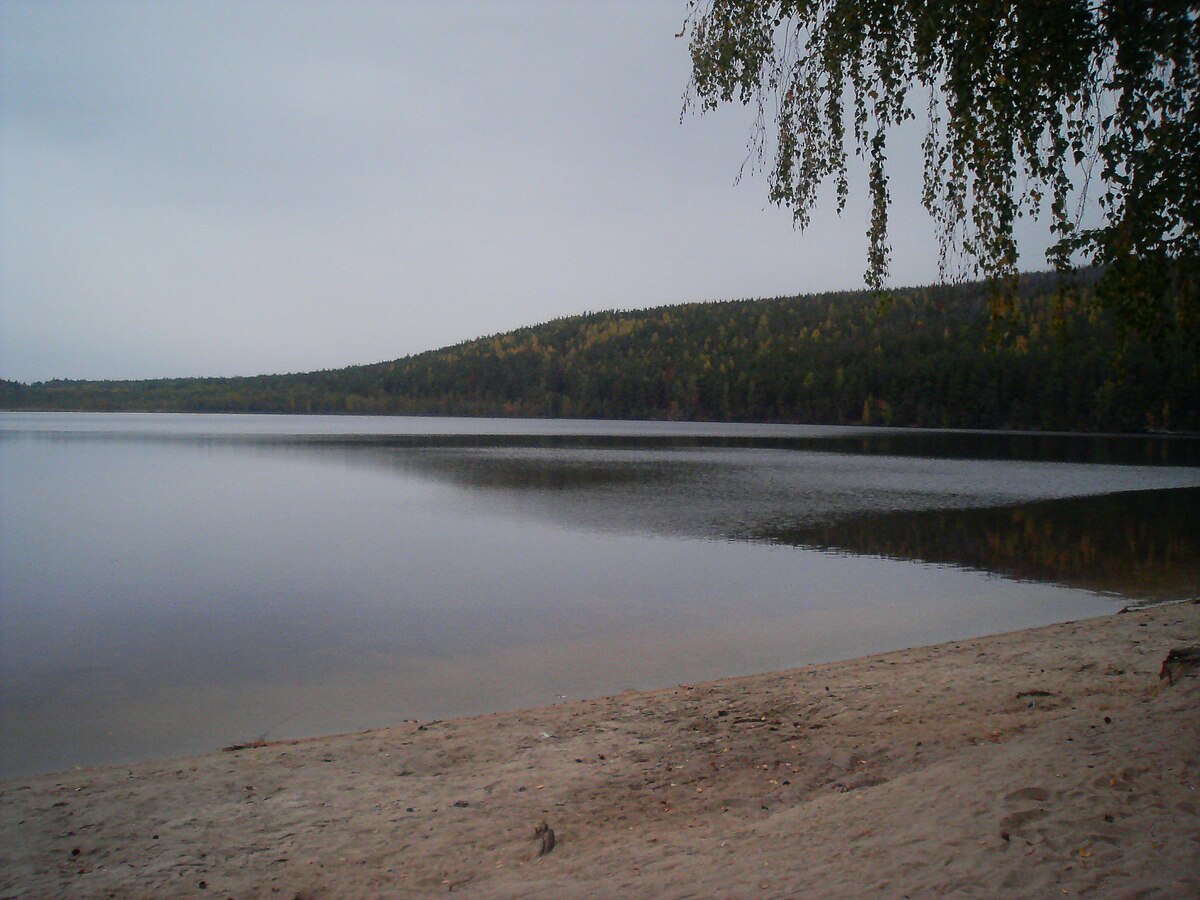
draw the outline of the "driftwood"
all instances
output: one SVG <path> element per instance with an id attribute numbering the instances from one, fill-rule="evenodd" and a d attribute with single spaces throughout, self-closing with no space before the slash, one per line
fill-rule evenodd
<path id="1" fill-rule="evenodd" d="M 1200 666 L 1200 646 L 1173 648 L 1164 659 L 1159 675 L 1160 679 L 1166 678 L 1169 685 L 1173 685 L 1176 679 L 1187 675 Z"/>
<path id="2" fill-rule="evenodd" d="M 534 830 L 534 837 L 540 839 L 540 847 L 537 857 L 545 856 L 553 850 L 556 842 L 555 833 L 544 820 L 540 825 L 536 826 Z"/>

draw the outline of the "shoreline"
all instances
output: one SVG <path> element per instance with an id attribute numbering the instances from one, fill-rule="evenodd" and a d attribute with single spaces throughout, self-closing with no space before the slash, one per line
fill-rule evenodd
<path id="1" fill-rule="evenodd" d="M 194 757 L 17 778 L 0 782 L 0 897 L 98 896 L 296 897 L 423 896 L 450 891 L 478 896 L 826 896 L 963 894 L 1200 896 L 1200 678 L 1194 673 L 1169 684 L 1157 675 L 1169 649 L 1200 644 L 1200 607 L 1193 603 L 1132 608 L 1120 614 L 777 672 L 469 718 L 401 725 L 373 731 L 248 745 Z M 535 828 L 545 822 L 555 835 L 549 853 Z"/>

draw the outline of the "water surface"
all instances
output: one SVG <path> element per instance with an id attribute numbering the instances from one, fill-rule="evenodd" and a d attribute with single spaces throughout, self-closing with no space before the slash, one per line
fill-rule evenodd
<path id="1" fill-rule="evenodd" d="M 1189 440 L 962 434 L 801 427 L 501 420 L 189 415 L 0 414 L 0 773 L 13 774 L 208 750 L 234 742 L 368 728 L 402 720 L 467 714 L 785 667 L 1109 612 L 1136 598 L 1196 594 L 1198 445 Z"/>

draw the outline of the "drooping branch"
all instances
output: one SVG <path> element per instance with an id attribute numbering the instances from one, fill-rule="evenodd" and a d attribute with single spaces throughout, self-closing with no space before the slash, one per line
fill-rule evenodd
<path id="1" fill-rule="evenodd" d="M 1196 340 L 1200 201 L 1200 3 L 1187 0 L 978 0 L 971 4 L 934 0 L 693 0 L 687 23 L 693 69 L 691 88 L 703 111 L 731 101 L 757 105 L 761 130 L 751 139 L 764 161 L 770 155 L 769 198 L 792 211 L 797 227 L 807 227 L 822 184 L 834 181 L 840 212 L 848 196 L 848 151 L 867 160 L 871 213 L 866 281 L 881 288 L 889 266 L 887 135 L 913 116 L 909 98 L 928 96 L 923 199 L 938 232 L 943 275 L 948 258 L 958 254 L 997 285 L 995 311 L 1000 317 L 1018 265 L 1014 226 L 1020 217 L 1049 213 L 1050 262 L 1062 271 L 1081 258 L 1113 272 L 1099 296 L 1129 331 L 1156 339 L 1175 334 Z M 1084 227 L 1083 211 L 1092 190 L 1105 220 L 1097 227 Z M 773 105 L 774 131 L 768 136 L 765 110 Z"/>

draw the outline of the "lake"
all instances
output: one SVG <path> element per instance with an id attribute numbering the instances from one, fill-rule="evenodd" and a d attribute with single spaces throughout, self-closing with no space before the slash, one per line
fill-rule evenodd
<path id="1" fill-rule="evenodd" d="M 11 775 L 212 750 L 226 744 L 344 731 L 526 706 L 776 669 L 1109 613 L 1135 600 L 1175 599 L 1200 594 L 1200 439 L 1001 434 L 797 426 L 430 418 L 0 413 L 0 774 Z"/>

